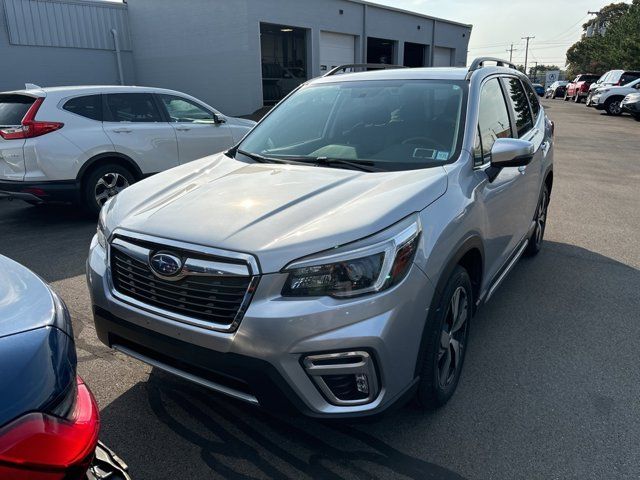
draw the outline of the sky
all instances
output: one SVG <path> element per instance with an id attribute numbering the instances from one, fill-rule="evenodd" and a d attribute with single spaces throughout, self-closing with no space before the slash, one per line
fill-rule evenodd
<path id="1" fill-rule="evenodd" d="M 586 14 L 590 11 L 597 11 L 604 6 L 617 0 L 422 0 L 369 0 L 378 3 L 473 25 L 469 46 L 468 62 L 479 56 L 496 56 L 509 59 L 508 49 L 512 42 L 514 46 L 513 61 L 518 64 L 524 64 L 525 52 L 525 36 L 536 36 L 529 42 L 529 65 L 536 61 L 540 64 L 552 64 L 564 66 L 566 49 L 581 38 L 583 23 L 594 16 Z"/>

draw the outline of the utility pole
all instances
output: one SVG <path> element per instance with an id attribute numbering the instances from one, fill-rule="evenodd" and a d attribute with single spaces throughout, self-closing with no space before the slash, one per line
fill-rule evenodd
<path id="1" fill-rule="evenodd" d="M 534 36 L 528 36 L 520 38 L 526 40 L 525 62 L 524 64 L 525 76 L 527 71 L 528 53 L 529 43 L 530 39 L 534 39 L 536 37 Z"/>
<path id="2" fill-rule="evenodd" d="M 513 43 L 512 43 L 509 49 L 505 50 L 510 53 L 509 61 L 511 64 L 512 60 L 513 52 L 518 50 L 513 48 L 515 47 L 514 46 Z"/>

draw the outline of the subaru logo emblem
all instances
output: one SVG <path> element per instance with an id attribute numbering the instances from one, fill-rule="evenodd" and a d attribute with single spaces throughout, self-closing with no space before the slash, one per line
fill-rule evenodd
<path id="1" fill-rule="evenodd" d="M 172 254 L 165 252 L 159 252 L 150 257 L 149 264 L 153 272 L 160 277 L 172 277 L 178 275 L 182 270 L 183 264 L 181 258 Z"/>

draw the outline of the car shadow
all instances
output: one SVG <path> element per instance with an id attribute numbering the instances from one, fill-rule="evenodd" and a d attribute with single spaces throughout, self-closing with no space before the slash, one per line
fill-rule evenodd
<path id="1" fill-rule="evenodd" d="M 602 415 L 604 405 L 628 404 L 626 399 L 604 397 L 596 391 L 619 392 L 628 391 L 624 368 L 613 379 L 602 364 L 614 347 L 620 349 L 622 341 L 640 336 L 638 291 L 640 271 L 606 257 L 572 245 L 547 242 L 538 257 L 521 260 L 491 301 L 475 316 L 465 368 L 457 393 L 446 406 L 435 412 L 423 412 L 411 404 L 371 421 L 321 421 L 296 414 L 277 415 L 234 401 L 154 369 L 146 382 L 140 382 L 102 409 L 102 438 L 126 460 L 135 479 L 209 478 L 212 474 L 231 479 L 276 478 L 362 478 L 463 479 L 456 471 L 475 478 L 488 478 L 497 472 L 490 459 L 500 458 L 499 478 L 521 478 L 533 467 L 542 478 L 557 475 L 566 479 L 576 473 L 565 458 L 567 448 L 578 449 L 577 458 L 587 458 L 590 441 L 575 437 L 574 422 L 581 422 L 581 432 L 595 423 L 595 446 L 622 463 L 629 461 L 624 449 L 610 447 L 612 437 L 597 428 L 602 418 L 591 418 L 591 410 Z M 522 417 L 523 412 L 535 421 L 535 433 Z M 570 363 L 559 376 L 556 365 Z M 566 465 L 567 471 L 558 471 L 558 465 Z M 590 373 L 587 377 L 573 365 Z M 583 419 L 577 412 L 587 411 Z M 631 352 L 636 348 L 626 342 Z"/>
<path id="2" fill-rule="evenodd" d="M 0 199 L 0 253 L 30 268 L 49 282 L 55 281 L 83 274 L 85 270 L 85 264 L 91 239 L 95 232 L 97 220 L 75 205 L 57 204 L 33 206 L 21 201 L 10 201 L 6 199 Z"/>

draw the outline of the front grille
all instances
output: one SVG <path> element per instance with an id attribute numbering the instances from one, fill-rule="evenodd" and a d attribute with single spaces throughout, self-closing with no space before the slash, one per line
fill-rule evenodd
<path id="1" fill-rule="evenodd" d="M 113 286 L 116 292 L 149 306 L 184 317 L 221 326 L 231 326 L 240 317 L 253 288 L 252 276 L 230 275 L 232 276 L 210 275 L 187 276 L 175 281 L 161 279 L 154 274 L 146 261 L 138 255 L 133 255 L 113 244 L 110 250 L 111 272 Z M 160 249 L 167 250 L 164 246 L 158 245 L 149 249 L 150 254 Z M 190 252 L 171 251 L 183 259 Z"/>

